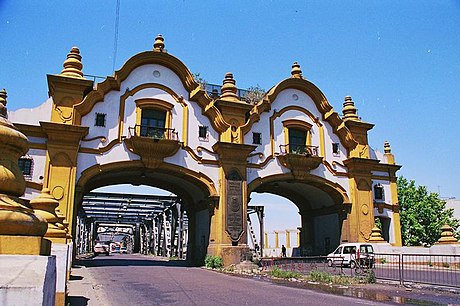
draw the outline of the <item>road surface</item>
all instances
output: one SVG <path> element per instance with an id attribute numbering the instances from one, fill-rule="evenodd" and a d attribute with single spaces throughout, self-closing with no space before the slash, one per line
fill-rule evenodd
<path id="1" fill-rule="evenodd" d="M 332 305 L 382 305 L 377 302 L 369 300 L 335 295 L 309 290 L 277 285 L 270 282 L 256 279 L 249 279 L 227 275 L 200 268 L 182 266 L 177 262 L 169 262 L 145 256 L 135 255 L 118 254 L 109 256 L 98 256 L 92 259 L 83 260 L 78 263 L 90 274 L 92 285 L 97 291 L 98 303 L 90 302 L 81 299 L 70 300 L 72 305 L 126 305 L 233 305 Z"/>

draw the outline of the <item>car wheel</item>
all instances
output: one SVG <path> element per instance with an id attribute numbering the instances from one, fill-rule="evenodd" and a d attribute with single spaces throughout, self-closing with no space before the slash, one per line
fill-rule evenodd
<path id="1" fill-rule="evenodd" d="M 327 263 L 328 267 L 332 267 L 333 265 L 333 263 L 331 259 L 327 260 Z"/>
<path id="2" fill-rule="evenodd" d="M 355 269 L 356 267 L 356 262 L 355 261 L 351 261 L 350 263 L 350 267 L 351 269 Z"/>

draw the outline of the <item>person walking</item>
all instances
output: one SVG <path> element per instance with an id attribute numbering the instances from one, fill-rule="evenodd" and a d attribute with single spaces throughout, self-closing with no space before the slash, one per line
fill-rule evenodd
<path id="1" fill-rule="evenodd" d="M 286 248 L 283 244 L 281 249 L 282 253 L 282 257 L 286 257 Z"/>

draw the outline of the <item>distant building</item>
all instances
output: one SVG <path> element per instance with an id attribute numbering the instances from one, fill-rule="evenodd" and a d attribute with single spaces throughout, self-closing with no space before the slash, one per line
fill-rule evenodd
<path id="1" fill-rule="evenodd" d="M 447 201 L 446 202 L 446 208 L 453 208 L 454 210 L 454 217 L 460 219 L 460 198 L 450 197 L 452 198 L 444 198 L 443 200 Z"/>

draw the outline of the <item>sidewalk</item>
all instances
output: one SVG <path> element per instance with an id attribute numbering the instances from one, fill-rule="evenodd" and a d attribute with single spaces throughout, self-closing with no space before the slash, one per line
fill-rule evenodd
<path id="1" fill-rule="evenodd" d="M 71 276 L 68 285 L 68 295 L 66 301 L 66 305 L 77 306 L 104 306 L 109 305 L 105 298 L 104 292 L 94 280 L 90 272 L 86 267 L 82 266 L 75 265 L 71 271 Z"/>

